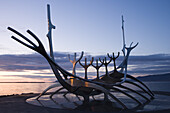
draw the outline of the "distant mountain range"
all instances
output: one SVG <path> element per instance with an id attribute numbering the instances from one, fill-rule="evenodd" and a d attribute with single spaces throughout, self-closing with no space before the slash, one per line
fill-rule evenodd
<path id="1" fill-rule="evenodd" d="M 170 83 L 170 73 L 165 73 L 165 74 L 151 75 L 140 77 L 136 77 L 140 80 L 145 81 L 169 81 Z"/>

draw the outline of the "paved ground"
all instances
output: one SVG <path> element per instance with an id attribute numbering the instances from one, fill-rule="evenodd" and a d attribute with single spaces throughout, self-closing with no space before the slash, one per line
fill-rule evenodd
<path id="1" fill-rule="evenodd" d="M 91 105 L 89 105 L 81 106 L 79 109 L 75 110 L 65 110 L 50 108 L 38 106 L 36 106 L 26 103 L 26 99 L 32 97 L 39 95 L 37 94 L 24 94 L 20 95 L 16 95 L 6 96 L 1 96 L 0 99 L 0 113 L 88 113 L 96 113 L 91 111 L 90 112 L 90 107 L 92 107 Z M 102 107 L 99 105 L 92 103 L 93 106 L 94 107 L 100 109 L 101 113 L 105 113 L 109 111 L 105 111 L 105 108 L 108 106 L 102 106 Z M 154 111 L 154 113 L 170 113 L 170 109 L 168 110 Z M 160 93 L 164 95 L 169 95 L 170 97 L 170 93 L 164 92 L 154 92 L 156 93 Z M 120 112 L 118 108 L 117 110 L 113 110 L 112 113 L 115 113 Z M 125 113 L 129 112 L 130 113 L 134 113 L 131 111 L 121 111 L 121 113 Z M 142 112 L 145 113 L 153 113 L 153 111 L 149 111 L 151 112 Z"/>

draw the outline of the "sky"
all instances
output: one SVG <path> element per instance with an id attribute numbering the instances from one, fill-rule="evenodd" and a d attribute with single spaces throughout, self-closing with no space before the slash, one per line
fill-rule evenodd
<path id="1" fill-rule="evenodd" d="M 132 58 L 129 63 L 128 72 L 135 75 L 143 75 L 165 73 L 169 73 L 169 66 L 170 48 L 169 44 L 170 40 L 170 28 L 169 30 L 170 22 L 170 0 L 14 0 L 6 0 L 4 1 L 0 0 L 0 15 L 1 13 L 0 26 L 0 77 L 1 81 L 54 81 L 55 78 L 46 61 L 39 55 L 10 38 L 13 35 L 18 38 L 20 37 L 6 29 L 10 26 L 29 38 L 32 39 L 30 35 L 27 34 L 26 30 L 30 30 L 38 36 L 44 45 L 46 50 L 49 52 L 48 41 L 46 35 L 48 31 L 47 14 L 47 4 L 50 4 L 51 10 L 51 17 L 52 23 L 57 27 L 52 31 L 53 44 L 54 50 L 59 63 L 61 65 L 71 72 L 72 66 L 68 60 L 67 55 L 69 53 L 73 55 L 74 52 L 80 53 L 82 51 L 91 58 L 91 56 L 103 57 L 106 53 L 121 52 L 122 48 L 122 28 L 121 30 L 122 22 L 121 17 L 123 14 L 125 23 L 124 22 L 126 44 L 128 47 L 132 41 L 135 45 L 139 41 L 139 45 L 131 52 Z M 78 66 L 80 75 L 84 71 L 79 68 Z M 96 70 L 90 69 L 91 74 Z M 121 60 L 117 60 L 119 65 Z M 104 73 L 104 68 L 100 70 Z M 146 61 L 145 65 L 142 61 Z"/>
<path id="2" fill-rule="evenodd" d="M 4 0 L 6 1 L 1 1 L 0 6 L 1 10 L 0 11 L 1 16 L 0 23 L 0 54 L 28 54 L 34 52 L 30 50 L 17 43 L 10 38 L 13 34 L 5 28 L 10 26 L 21 32 L 23 34 L 29 37 L 29 36 L 26 32 L 27 29 L 29 29 L 35 33 L 41 40 L 44 44 L 48 52 L 49 49 L 48 46 L 48 41 L 46 35 L 48 30 L 47 21 L 47 4 L 50 4 L 51 8 L 52 23 L 57 27 L 53 32 L 53 41 L 54 51 L 65 52 L 79 52 L 84 51 L 95 55 L 121 51 L 122 45 L 121 16 L 124 16 L 125 24 L 125 30 L 126 44 L 128 45 L 132 42 L 136 43 L 139 42 L 139 44 L 136 48 L 132 53 L 134 55 L 144 55 L 159 54 L 161 53 L 166 54 L 170 53 L 169 49 L 170 35 L 169 29 L 170 23 L 169 19 L 170 19 L 170 0 L 35 0 L 14 0 Z"/>

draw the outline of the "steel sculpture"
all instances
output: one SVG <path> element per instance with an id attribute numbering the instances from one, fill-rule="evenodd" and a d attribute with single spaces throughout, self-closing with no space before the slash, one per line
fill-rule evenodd
<path id="1" fill-rule="evenodd" d="M 80 57 L 77 61 L 76 59 L 76 55 L 77 56 L 75 52 L 74 54 L 74 58 L 72 61 L 70 58 L 70 54 L 68 54 L 68 58 L 70 62 L 71 62 L 73 66 L 72 73 L 74 75 L 76 75 L 76 65 L 82 58 L 84 53 L 83 50 Z M 61 88 L 57 90 L 50 95 L 51 100 L 53 96 L 53 95 L 58 93 L 60 91 L 66 88 L 62 87 Z M 65 92 L 63 96 L 66 98 L 66 95 L 70 92 Z M 74 77 L 70 77 L 70 79 L 75 79 L 74 78 Z M 79 100 L 81 99 L 76 95 Z M 46 92 L 49 90 L 45 91 L 47 90 L 44 91 Z M 72 80 L 72 81 L 73 81 L 74 80 Z M 56 84 L 56 86 L 57 86 L 57 85 Z M 44 94 L 44 93 L 43 92 L 43 94 Z M 42 95 L 41 94 L 41 96 L 42 96 Z"/>
<path id="2" fill-rule="evenodd" d="M 10 27 L 8 27 L 9 30 L 15 33 L 28 42 L 26 43 L 20 40 L 14 36 L 10 37 L 13 39 L 27 47 L 39 53 L 40 54 L 47 60 L 51 67 L 57 79 L 61 85 L 71 93 L 82 96 L 84 99 L 83 103 L 84 102 L 85 103 L 89 102 L 89 96 L 97 95 L 103 93 L 104 93 L 104 100 L 107 101 L 109 96 L 116 101 L 125 109 L 127 109 L 126 105 L 123 103 L 117 98 L 113 95 L 106 89 L 99 84 L 103 84 L 102 83 L 90 81 L 74 75 L 68 72 L 61 67 L 50 58 L 47 53 L 43 45 L 37 36 L 29 30 L 26 31 L 37 41 L 38 45 L 38 46 L 35 44 L 30 40 L 26 37 L 17 31 Z M 69 80 L 63 79 L 60 73 L 67 78 L 69 76 L 73 76 L 71 77 L 77 78 L 73 83 Z M 28 43 L 30 44 L 27 44 Z"/>
<path id="3" fill-rule="evenodd" d="M 72 61 L 70 58 L 70 54 L 68 54 L 69 61 L 72 63 L 73 67 L 72 74 L 75 75 L 76 75 L 76 65 L 82 58 L 84 53 L 83 50 L 80 57 L 77 61 L 76 58 L 76 53 L 74 53 L 74 59 Z"/>
<path id="4" fill-rule="evenodd" d="M 95 65 L 92 63 L 91 65 L 96 69 L 97 73 L 97 78 L 95 79 L 99 80 L 99 72 L 100 66 L 101 68 L 103 64 L 101 63 L 102 64 L 98 65 L 98 59 L 96 59 L 96 65 Z"/>
<path id="5" fill-rule="evenodd" d="M 87 64 L 87 58 L 85 56 L 85 61 L 84 65 L 82 64 L 80 60 L 79 59 L 79 64 L 84 68 L 85 72 L 85 77 L 83 78 L 88 79 L 87 75 L 87 71 L 88 67 L 92 64 L 93 60 L 93 57 L 89 64 Z"/>
<path id="6" fill-rule="evenodd" d="M 105 76 L 108 77 L 109 76 L 108 73 L 108 64 L 113 60 L 111 59 L 107 62 L 106 56 L 102 61 L 99 57 L 99 61 L 105 66 L 106 74 Z"/>
<path id="7" fill-rule="evenodd" d="M 53 53 L 52 39 L 52 29 L 55 29 L 55 27 L 52 23 L 51 21 L 50 10 L 50 6 L 48 3 L 47 7 L 47 11 L 48 23 L 48 31 L 47 36 L 49 41 L 50 55 L 50 56 L 53 60 L 54 61 L 55 61 Z"/>
<path id="8" fill-rule="evenodd" d="M 122 15 L 122 20 L 123 42 L 123 48 L 122 50 L 124 58 L 121 64 L 117 67 L 115 62 L 119 55 L 115 57 L 113 53 L 113 57 L 108 54 L 109 61 L 108 62 L 106 56 L 103 60 L 99 59 L 100 63 L 102 64 L 98 65 L 98 60 L 96 60 L 96 66 L 93 65 L 93 57 L 90 64 L 87 64 L 87 60 L 85 57 L 85 64 L 83 65 L 80 60 L 81 60 L 83 56 L 83 52 L 78 60 L 76 60 L 76 53 L 74 56 L 74 61 L 70 60 L 70 56 L 69 55 L 69 59 L 73 64 L 73 72 L 72 74 L 67 71 L 58 65 L 54 58 L 52 46 L 51 30 L 55 28 L 52 24 L 51 24 L 49 4 L 48 6 L 47 4 L 48 10 L 49 31 L 47 35 L 47 36 L 49 40 L 50 53 L 50 57 L 47 53 L 43 45 L 39 39 L 34 33 L 29 30 L 26 31 L 38 42 L 38 46 L 28 38 L 23 35 L 14 29 L 10 27 L 8 27 L 8 29 L 16 34 L 26 41 L 27 43 L 24 42 L 14 36 L 10 37 L 25 46 L 37 52 L 45 58 L 48 62 L 52 69 L 55 76 L 62 87 L 55 92 L 51 95 L 55 94 L 61 90 L 65 89 L 70 93 L 72 93 L 78 96 L 82 96 L 84 99 L 84 103 L 90 102 L 89 101 L 89 96 L 93 96 L 98 95 L 104 93 L 104 101 L 109 101 L 107 100 L 113 99 L 121 105 L 123 109 L 127 109 L 127 107 L 118 97 L 114 96 L 112 92 L 116 91 L 125 95 L 135 101 L 140 105 L 142 104 L 139 99 L 136 98 L 131 95 L 127 92 L 123 90 L 122 89 L 122 88 L 134 93 L 149 101 L 154 98 L 154 94 L 152 92 L 145 84 L 134 77 L 130 75 L 127 74 L 127 70 L 128 60 L 130 53 L 138 44 L 138 43 L 132 47 L 133 41 L 128 48 L 125 44 L 124 29 L 124 23 L 123 17 Z M 97 79 L 89 80 L 88 81 L 87 72 L 87 68 L 91 65 L 97 70 Z M 78 61 L 82 67 L 83 66 L 85 70 L 85 78 L 81 78 L 75 74 L 75 68 Z M 125 83 L 133 85 L 141 90 L 149 96 L 144 95 L 141 93 L 123 84 Z M 55 84 L 50 86 L 46 89 L 39 95 L 37 99 L 47 92 L 50 89 L 58 86 L 60 85 Z M 100 76 L 99 75 L 98 71 L 101 66 L 101 65 L 105 66 L 106 72 L 104 75 Z M 109 63 L 113 60 L 114 64 L 114 70 L 109 72 L 107 68 L 108 68 Z M 131 80 L 129 80 L 125 79 L 127 78 Z M 61 76 L 62 74 L 64 78 Z M 120 69 L 120 71 L 117 70 Z M 110 97 L 112 98 L 107 98 Z"/>
<path id="9" fill-rule="evenodd" d="M 51 59 L 55 62 L 54 53 L 53 52 L 52 37 L 52 29 L 55 29 L 55 26 L 52 24 L 51 19 L 50 10 L 50 6 L 51 5 L 47 4 L 47 12 L 48 26 L 48 32 L 46 36 L 47 36 L 49 42 L 50 54 Z M 58 87 L 61 85 L 59 84 L 54 84 L 50 86 L 43 91 L 37 98 L 38 99 L 43 95 L 49 90 L 53 88 Z"/>
<path id="10" fill-rule="evenodd" d="M 119 57 L 120 53 L 119 51 L 118 54 L 115 58 L 114 53 L 113 51 L 113 56 L 110 56 L 109 53 L 107 54 L 109 58 L 113 60 L 114 64 L 114 71 L 117 71 L 116 64 L 116 59 Z"/>

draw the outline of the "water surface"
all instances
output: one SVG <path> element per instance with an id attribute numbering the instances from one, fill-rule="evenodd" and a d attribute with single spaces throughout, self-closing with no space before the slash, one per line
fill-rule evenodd
<path id="1" fill-rule="evenodd" d="M 9 95 L 14 94 L 29 93 L 40 93 L 49 86 L 55 83 L 0 83 L 0 95 Z M 170 82 L 143 82 L 153 91 L 163 91 L 170 92 L 170 87 L 169 89 L 170 83 Z M 58 90 L 57 89 L 59 88 L 55 88 L 51 90 L 50 91 Z M 131 87 L 133 87 L 132 85 Z"/>
<path id="2" fill-rule="evenodd" d="M 53 84 L 55 83 L 0 83 L 0 95 L 9 95 L 14 94 L 29 93 L 41 93 L 44 89 Z"/>

